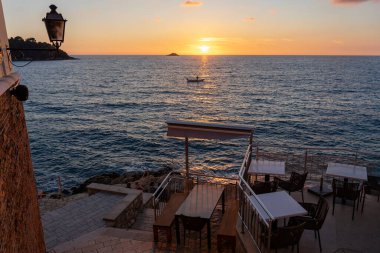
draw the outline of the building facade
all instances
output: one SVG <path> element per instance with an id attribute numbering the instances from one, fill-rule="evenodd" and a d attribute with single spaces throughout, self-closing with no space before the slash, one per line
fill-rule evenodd
<path id="1" fill-rule="evenodd" d="M 1 49 L 0 56 L 1 63 L 0 72 L 0 253 L 41 253 L 45 252 L 45 247 L 42 227 L 40 217 L 37 196 L 37 192 L 32 164 L 28 134 L 26 124 L 23 104 L 10 94 L 10 90 L 20 83 L 20 78 L 18 74 L 14 73 L 10 62 L 10 58 L 6 49 L 8 45 L 8 40 L 1 0 L 0 3 L 0 45 Z"/>

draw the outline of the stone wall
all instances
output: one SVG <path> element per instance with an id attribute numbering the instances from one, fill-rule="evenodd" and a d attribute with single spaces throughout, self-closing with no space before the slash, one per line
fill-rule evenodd
<path id="1" fill-rule="evenodd" d="M 32 165 L 29 142 L 24 113 L 23 104 L 7 92 L 0 96 L 0 253 L 18 253 L 27 252 L 40 253 L 45 252 L 45 246 L 43 238 L 43 232 L 41 224 L 37 199 L 37 193 Z"/>
<path id="2" fill-rule="evenodd" d="M 142 193 L 141 193 L 137 195 L 133 195 L 132 199 L 122 213 L 118 216 L 116 220 L 115 219 L 114 227 L 121 228 L 128 228 L 132 226 L 135 222 L 137 217 L 141 211 L 143 207 L 143 200 Z"/>

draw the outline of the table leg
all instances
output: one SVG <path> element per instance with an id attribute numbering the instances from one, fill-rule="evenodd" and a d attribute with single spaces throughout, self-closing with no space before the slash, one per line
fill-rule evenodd
<path id="1" fill-rule="evenodd" d="M 211 247 L 211 228 L 210 219 L 208 219 L 207 224 L 207 230 L 208 244 L 208 248 L 210 251 Z"/>
<path id="2" fill-rule="evenodd" d="M 320 179 L 320 193 L 324 192 L 323 191 L 323 175 Z"/>
<path id="3" fill-rule="evenodd" d="M 176 214 L 175 219 L 176 236 L 177 244 L 180 244 L 180 238 L 179 223 L 178 217 Z"/>
<path id="4" fill-rule="evenodd" d="M 225 191 L 223 191 L 222 196 L 222 212 L 224 215 L 225 209 Z"/>

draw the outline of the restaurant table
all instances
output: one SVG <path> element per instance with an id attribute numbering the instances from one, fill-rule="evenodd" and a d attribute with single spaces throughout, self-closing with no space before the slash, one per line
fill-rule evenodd
<path id="1" fill-rule="evenodd" d="M 268 220 L 271 218 L 275 220 L 279 219 L 284 218 L 301 215 L 306 215 L 307 211 L 295 200 L 285 191 L 276 192 L 261 194 L 254 196 L 250 196 L 251 203 L 252 203 L 261 215 L 264 218 Z M 265 209 L 264 209 L 257 199 L 264 205 Z"/>
<path id="2" fill-rule="evenodd" d="M 222 199 L 222 213 L 224 213 L 225 203 L 225 199 L 224 186 L 219 185 L 207 184 L 201 184 L 195 186 L 177 211 L 175 215 L 176 236 L 178 245 L 180 243 L 179 220 L 179 216 L 182 215 L 192 217 L 197 217 L 207 220 L 207 225 L 208 247 L 210 250 L 211 246 L 211 217 L 220 199 Z"/>
<path id="3" fill-rule="evenodd" d="M 264 174 L 265 176 L 265 181 L 269 181 L 269 179 L 270 175 L 285 175 L 285 161 L 279 161 L 259 160 L 255 160 L 253 159 L 248 170 L 249 175 L 250 174 Z"/>
<path id="4" fill-rule="evenodd" d="M 346 182 L 348 178 L 353 179 L 365 181 L 367 181 L 367 168 L 362 166 L 350 165 L 346 164 L 334 163 L 328 163 L 327 172 L 326 170 L 326 175 L 342 177 L 346 179 L 345 180 Z"/>
<path id="5" fill-rule="evenodd" d="M 366 167 L 353 165 L 336 163 L 328 163 L 328 166 L 326 171 L 326 175 L 342 177 L 344 178 L 344 188 L 346 188 L 347 187 L 348 179 L 353 179 L 362 181 L 366 181 L 368 180 L 367 173 L 367 169 Z M 342 202 L 345 203 L 345 199 L 343 197 Z"/>

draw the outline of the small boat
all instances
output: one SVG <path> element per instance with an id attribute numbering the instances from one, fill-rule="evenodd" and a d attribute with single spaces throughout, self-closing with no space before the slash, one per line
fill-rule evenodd
<path id="1" fill-rule="evenodd" d="M 193 79 L 189 78 L 186 78 L 187 82 L 204 82 L 204 80 L 206 79 L 197 77 Z"/>

